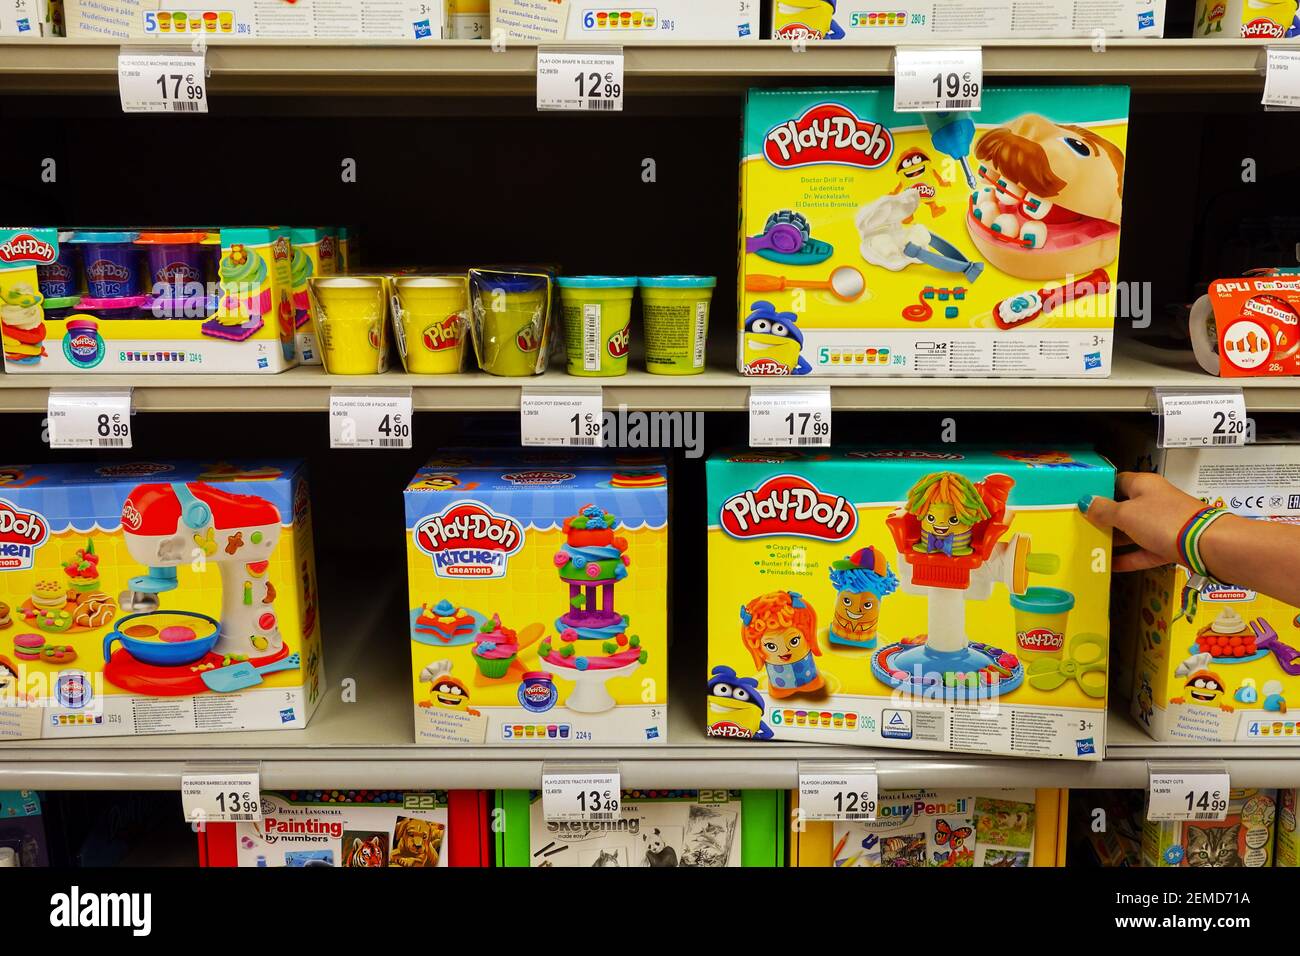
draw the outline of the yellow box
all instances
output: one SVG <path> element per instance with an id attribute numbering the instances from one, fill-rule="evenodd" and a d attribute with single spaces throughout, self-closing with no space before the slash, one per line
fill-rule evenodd
<path id="1" fill-rule="evenodd" d="M 338 244 L 336 231 L 319 227 L 295 227 L 290 230 L 290 241 L 292 246 L 291 279 L 297 355 L 300 364 L 321 364 L 321 357 L 316 338 L 315 316 L 308 288 L 308 280 L 314 276 L 330 276 L 345 271 L 339 268 Z"/>
<path id="2" fill-rule="evenodd" d="M 1295 37 L 1300 31 L 1296 0 L 1197 0 L 1193 36 L 1218 39 L 1237 38 L 1271 40 Z"/>

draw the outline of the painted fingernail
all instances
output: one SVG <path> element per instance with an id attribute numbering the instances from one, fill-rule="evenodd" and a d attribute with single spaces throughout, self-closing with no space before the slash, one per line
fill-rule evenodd
<path id="1" fill-rule="evenodd" d="M 1085 514 L 1087 513 L 1093 501 L 1095 496 L 1091 495 L 1085 495 L 1078 500 L 1077 505 L 1080 511 Z"/>

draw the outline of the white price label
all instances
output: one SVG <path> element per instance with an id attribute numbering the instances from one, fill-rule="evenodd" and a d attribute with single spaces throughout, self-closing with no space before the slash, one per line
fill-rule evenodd
<path id="1" fill-rule="evenodd" d="M 870 772 L 799 771 L 800 815 L 804 821 L 871 821 L 876 819 L 879 795 L 877 774 Z"/>
<path id="2" fill-rule="evenodd" d="M 603 821 L 618 820 L 621 808 L 621 775 L 617 772 L 587 773 L 544 773 L 542 779 L 543 814 L 547 821 Z"/>
<path id="3" fill-rule="evenodd" d="M 1293 109 L 1300 108 L 1300 50 L 1271 48 L 1267 50 L 1265 80 L 1262 104 L 1267 106 Z"/>
<path id="4" fill-rule="evenodd" d="M 51 389 L 48 397 L 47 414 L 49 441 L 52 448 L 84 449 L 89 448 L 132 448 L 131 413 L 131 390 L 61 390 Z"/>
<path id="5" fill-rule="evenodd" d="M 806 389 L 766 389 L 754 387 L 749 392 L 749 445 L 754 448 L 769 447 L 829 447 L 831 443 L 831 395 L 829 387 Z"/>
<path id="6" fill-rule="evenodd" d="M 1199 394 L 1159 395 L 1158 413 L 1161 417 L 1160 446 L 1165 448 L 1235 446 L 1245 445 L 1247 440 L 1248 421 L 1244 396 L 1240 390 Z"/>
<path id="7" fill-rule="evenodd" d="M 412 448 L 412 399 L 410 394 L 366 394 L 332 390 L 330 398 L 330 448 Z"/>
<path id="8" fill-rule="evenodd" d="M 122 111 L 129 112 L 208 113 L 206 85 L 207 81 L 205 52 L 176 52 L 138 53 L 121 51 L 118 58 L 119 89 Z"/>
<path id="9" fill-rule="evenodd" d="M 181 794 L 185 819 L 190 823 L 235 822 L 253 822 L 262 820 L 259 775 L 255 772 L 239 773 L 203 773 L 182 775 Z"/>
<path id="10" fill-rule="evenodd" d="M 536 104 L 538 111 L 623 111 L 624 57 L 621 51 L 582 51 L 552 50 L 543 48 L 538 51 Z"/>
<path id="11" fill-rule="evenodd" d="M 603 447 L 603 398 L 600 389 L 582 392 L 554 392 L 525 389 L 521 395 L 521 444 L 525 446 L 556 446 Z"/>
<path id="12" fill-rule="evenodd" d="M 1150 774 L 1149 800 L 1146 818 L 1151 821 L 1223 821 L 1227 816 L 1230 788 L 1230 781 L 1228 772 L 1212 772 L 1154 773 Z"/>
<path id="13" fill-rule="evenodd" d="M 983 85 L 982 51 L 978 48 L 966 49 L 898 49 L 895 55 L 894 112 L 915 112 L 980 111 Z"/>

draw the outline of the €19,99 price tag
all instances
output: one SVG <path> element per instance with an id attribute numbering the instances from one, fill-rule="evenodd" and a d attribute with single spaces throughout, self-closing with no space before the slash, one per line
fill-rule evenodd
<path id="1" fill-rule="evenodd" d="M 538 53 L 536 106 L 539 111 L 623 111 L 624 57 L 622 51 L 573 51 L 540 49 Z"/>
<path id="2" fill-rule="evenodd" d="M 965 49 L 898 49 L 895 55 L 895 79 L 894 112 L 972 112 L 981 110 L 982 85 L 982 51 L 978 48 Z M 961 117 L 955 117 L 946 122 L 962 122 Z"/>
<path id="3" fill-rule="evenodd" d="M 543 772 L 542 793 L 544 818 L 550 822 L 618 820 L 621 808 L 621 775 L 616 772 L 586 773 L 559 773 Z"/>
<path id="4" fill-rule="evenodd" d="M 60 390 L 52 389 L 48 395 L 47 416 L 49 441 L 52 448 L 84 449 L 89 448 L 132 448 L 131 413 L 131 393 L 130 389 L 94 391 Z"/>
<path id="5" fill-rule="evenodd" d="M 118 60 L 119 92 L 123 112 L 207 113 L 208 109 L 206 94 L 206 60 L 203 52 L 189 53 L 174 52 L 140 53 L 121 51 Z"/>
<path id="6" fill-rule="evenodd" d="M 1147 820 L 1154 821 L 1223 821 L 1227 815 L 1230 787 L 1229 775 L 1225 772 L 1153 772 L 1150 776 L 1150 786 Z"/>
<path id="7" fill-rule="evenodd" d="M 236 773 L 214 773 L 183 774 L 181 784 L 182 805 L 186 820 L 192 823 L 237 822 L 254 822 L 262 819 L 259 776 L 256 772 Z"/>
<path id="8" fill-rule="evenodd" d="M 805 821 L 871 821 L 876 819 L 878 804 L 878 777 L 874 772 L 822 771 L 799 770 L 800 814 Z"/>

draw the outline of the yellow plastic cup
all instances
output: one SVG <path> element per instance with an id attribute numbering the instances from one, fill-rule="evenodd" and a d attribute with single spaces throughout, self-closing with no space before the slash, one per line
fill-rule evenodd
<path id="1" fill-rule="evenodd" d="M 1071 592 L 1056 588 L 1035 586 L 1027 589 L 1023 594 L 1010 596 L 1009 602 L 1014 610 L 1016 637 L 1016 653 L 1021 659 L 1050 658 L 1059 659 L 1063 657 L 1069 612 L 1074 607 L 1075 599 Z"/>
<path id="2" fill-rule="evenodd" d="M 703 373 L 705 366 L 709 311 L 716 278 L 703 276 L 662 276 L 640 278 L 647 372 L 656 374 L 689 375 Z"/>
<path id="3" fill-rule="evenodd" d="M 539 275 L 483 271 L 476 274 L 472 286 L 472 309 L 478 332 L 477 348 L 480 367 L 491 374 L 513 377 L 536 375 L 545 370 L 547 349 L 549 345 L 548 312 L 550 304 L 550 279 L 545 275 Z"/>
<path id="4" fill-rule="evenodd" d="M 399 347 L 407 372 L 417 374 L 453 374 L 462 371 L 468 320 L 468 302 L 467 281 L 464 275 L 405 276 L 395 279 L 395 328 L 399 333 Z"/>
<path id="5" fill-rule="evenodd" d="M 560 290 L 561 308 L 569 375 L 591 377 L 618 376 L 626 373 L 630 338 L 631 306 L 638 280 L 634 277 L 583 276 L 557 278 L 556 283 Z"/>
<path id="6" fill-rule="evenodd" d="M 310 277 L 308 284 L 314 307 L 318 341 L 325 369 L 330 374 L 353 375 L 383 373 L 387 368 L 387 347 L 385 327 L 387 315 L 387 279 L 382 276 L 362 276 L 330 277 Z"/>

